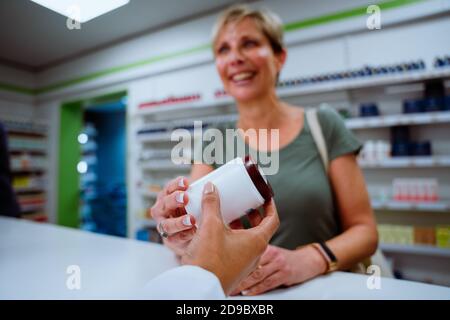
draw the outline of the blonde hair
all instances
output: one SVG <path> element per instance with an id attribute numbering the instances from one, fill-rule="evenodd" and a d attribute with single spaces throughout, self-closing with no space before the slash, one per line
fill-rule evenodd
<path id="1" fill-rule="evenodd" d="M 283 25 L 281 19 L 274 13 L 266 9 L 252 9 L 246 5 L 234 5 L 223 12 L 218 18 L 213 28 L 212 35 L 213 50 L 215 46 L 221 31 L 227 24 L 232 22 L 237 23 L 248 17 L 254 21 L 269 41 L 273 51 L 276 54 L 281 53 L 285 47 L 283 39 Z"/>

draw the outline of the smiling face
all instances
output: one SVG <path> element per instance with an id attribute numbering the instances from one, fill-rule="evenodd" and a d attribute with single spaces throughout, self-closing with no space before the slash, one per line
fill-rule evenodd
<path id="1" fill-rule="evenodd" d="M 261 30 L 252 18 L 247 17 L 240 21 L 227 23 L 220 32 L 214 45 L 214 50 L 216 67 L 223 83 L 225 90 L 239 102 L 246 102 L 258 99 L 269 93 L 274 92 L 277 75 L 281 70 L 286 58 L 286 53 L 283 49 L 281 53 L 275 54 L 268 39 Z"/>

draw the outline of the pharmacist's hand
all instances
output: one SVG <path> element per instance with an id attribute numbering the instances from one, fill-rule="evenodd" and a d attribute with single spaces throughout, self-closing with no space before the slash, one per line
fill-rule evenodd
<path id="1" fill-rule="evenodd" d="M 275 246 L 269 245 L 260 260 L 259 264 L 248 277 L 242 281 L 232 294 L 240 294 L 252 296 L 260 294 L 277 288 L 281 286 L 289 286 L 303 282 L 324 273 L 327 266 L 322 256 L 311 246 L 306 246 L 296 250 L 288 250 Z"/>
<path id="2" fill-rule="evenodd" d="M 246 214 L 251 227 L 257 226 L 262 221 L 262 217 L 259 211 L 255 209 L 254 209 L 247 213 Z M 230 223 L 229 226 L 232 229 L 244 229 L 244 226 L 240 217 Z"/>
<path id="3" fill-rule="evenodd" d="M 212 272 L 218 277 L 226 294 L 228 294 L 254 269 L 267 246 L 269 241 L 279 226 L 279 218 L 273 200 L 266 208 L 266 215 L 257 226 L 245 230 L 241 229 L 237 230 L 230 229 L 228 226 L 224 225 L 220 210 L 220 199 L 217 190 L 212 183 L 207 183 L 205 186 L 202 203 L 202 208 L 201 225 L 194 237 L 187 247 L 185 252 L 180 259 L 183 264 L 196 265 Z"/>
<path id="4" fill-rule="evenodd" d="M 196 225 L 195 217 L 191 215 L 186 214 L 185 206 L 188 202 L 188 197 L 185 192 L 188 187 L 188 179 L 184 177 L 179 177 L 168 182 L 162 191 L 158 194 L 156 202 L 150 210 L 151 215 L 158 225 L 158 229 L 160 229 L 161 225 L 164 230 L 157 230 L 160 231 L 165 231 L 168 235 L 168 237 L 163 239 L 164 243 L 178 255 L 181 255 L 189 242 L 195 234 L 196 230 L 195 223 Z"/>

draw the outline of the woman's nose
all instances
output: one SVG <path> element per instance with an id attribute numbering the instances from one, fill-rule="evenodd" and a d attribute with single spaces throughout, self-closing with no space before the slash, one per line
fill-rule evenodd
<path id="1" fill-rule="evenodd" d="M 240 50 L 232 50 L 229 55 L 228 57 L 229 59 L 229 61 L 228 61 L 230 65 L 238 65 L 243 63 L 245 58 L 244 57 Z"/>

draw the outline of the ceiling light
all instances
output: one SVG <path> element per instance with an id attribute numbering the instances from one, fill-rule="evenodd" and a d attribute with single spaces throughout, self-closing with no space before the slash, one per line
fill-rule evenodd
<path id="1" fill-rule="evenodd" d="M 83 23 L 106 13 L 127 4 L 130 0 L 103 0 L 99 1 L 89 0 L 30 0 L 36 3 L 76 21 Z"/>

